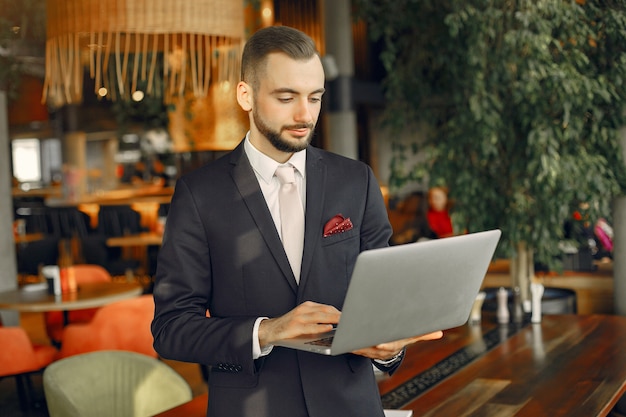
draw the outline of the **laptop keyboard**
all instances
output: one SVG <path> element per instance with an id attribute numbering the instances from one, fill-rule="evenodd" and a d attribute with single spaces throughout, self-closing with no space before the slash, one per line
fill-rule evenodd
<path id="1" fill-rule="evenodd" d="M 333 339 L 334 336 L 330 336 L 308 342 L 305 343 L 308 344 L 319 346 L 325 346 L 330 347 L 332 343 Z"/>

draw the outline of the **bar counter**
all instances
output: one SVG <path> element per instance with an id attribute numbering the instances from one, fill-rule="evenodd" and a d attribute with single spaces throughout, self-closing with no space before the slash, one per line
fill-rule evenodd
<path id="1" fill-rule="evenodd" d="M 378 384 L 383 406 L 388 409 L 413 410 L 414 416 L 470 416 L 527 417 L 549 416 L 578 417 L 607 416 L 626 388 L 626 317 L 606 315 L 546 315 L 540 324 L 523 323 L 519 324 L 497 325 L 492 315 L 483 315 L 482 325 L 466 325 L 446 331 L 442 340 L 419 343 L 408 348 L 404 363 L 393 376 L 380 376 Z M 203 394 L 180 406 L 160 414 L 161 417 L 185 415 L 191 417 L 205 416 L 208 394 Z"/>

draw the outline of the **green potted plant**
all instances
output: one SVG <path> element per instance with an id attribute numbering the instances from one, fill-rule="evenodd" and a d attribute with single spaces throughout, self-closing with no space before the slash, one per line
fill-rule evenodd
<path id="1" fill-rule="evenodd" d="M 504 232 L 499 254 L 511 258 L 512 285 L 521 286 L 523 298 L 528 300 L 528 281 L 534 274 L 533 265 L 536 260 L 557 267 L 564 221 L 570 217 L 572 204 L 577 201 L 588 202 L 591 216 L 609 216 L 611 200 L 626 191 L 626 172 L 619 145 L 619 130 L 624 124 L 626 97 L 626 9 L 625 3 L 594 0 L 514 1 L 454 0 L 443 2 L 399 0 L 355 0 L 359 16 L 365 20 L 372 38 L 382 44 L 381 60 L 387 71 L 384 84 L 387 101 L 386 122 L 400 129 L 412 120 L 414 126 L 426 126 L 425 140 L 410 146 L 395 144 L 390 187 L 426 177 L 430 184 L 446 184 L 455 203 L 455 225 L 470 232 L 499 227 Z M 418 152 L 425 156 L 424 161 L 407 167 L 406 152 Z"/>

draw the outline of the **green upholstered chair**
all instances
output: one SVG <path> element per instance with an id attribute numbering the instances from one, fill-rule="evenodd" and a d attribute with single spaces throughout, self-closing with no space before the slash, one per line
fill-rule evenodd
<path id="1" fill-rule="evenodd" d="M 151 416 L 188 401 L 193 397 L 190 386 L 179 374 L 166 364 L 156 358 L 134 352 L 117 350 L 115 351 L 99 351 L 77 355 L 60 360 L 47 367 L 43 376 L 44 392 L 50 417 L 140 417 Z"/>

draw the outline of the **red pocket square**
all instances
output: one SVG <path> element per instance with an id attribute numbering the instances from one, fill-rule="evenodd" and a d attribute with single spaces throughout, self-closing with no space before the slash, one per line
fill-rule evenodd
<path id="1" fill-rule="evenodd" d="M 335 234 L 344 232 L 352 229 L 353 225 L 350 218 L 345 218 L 340 214 L 336 215 L 330 220 L 325 224 L 324 229 L 323 237 L 327 237 Z"/>

